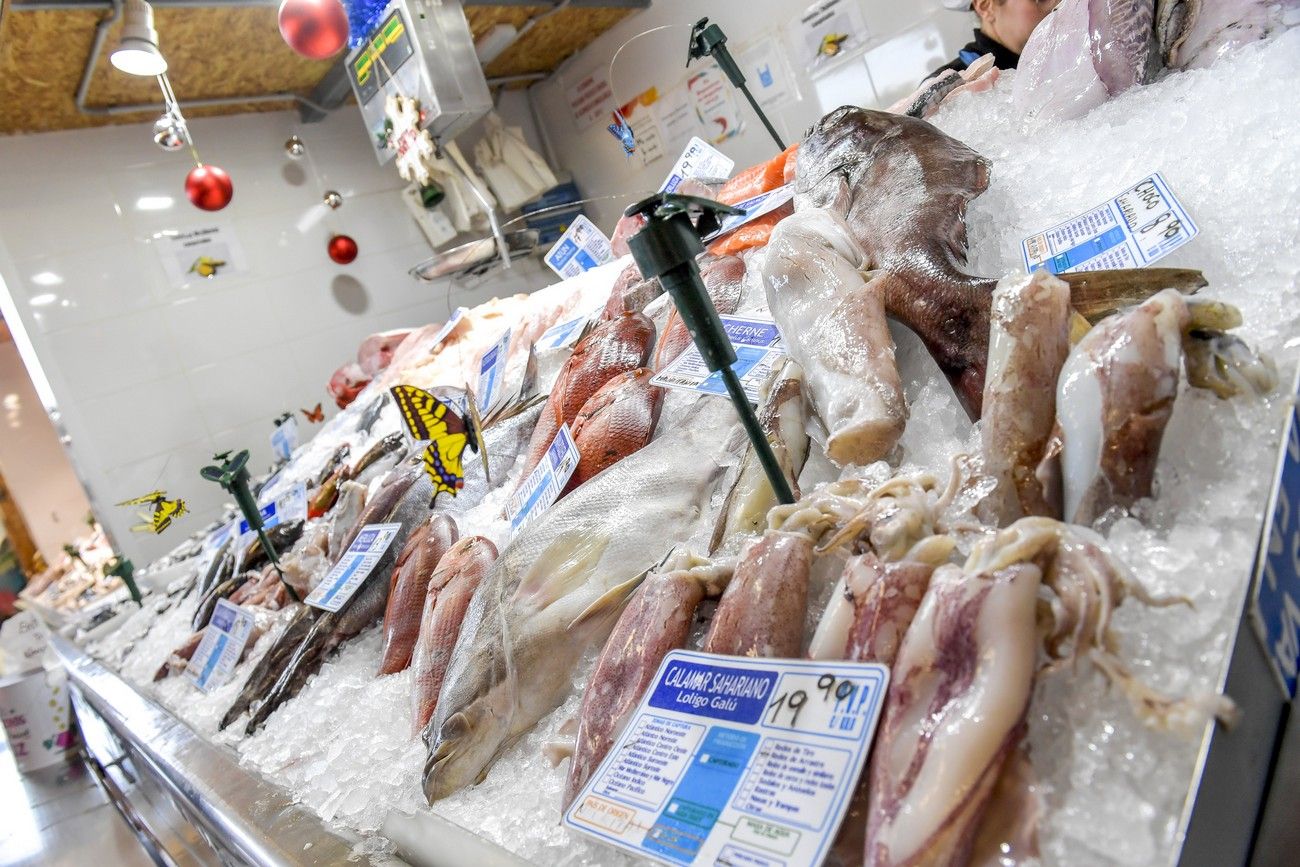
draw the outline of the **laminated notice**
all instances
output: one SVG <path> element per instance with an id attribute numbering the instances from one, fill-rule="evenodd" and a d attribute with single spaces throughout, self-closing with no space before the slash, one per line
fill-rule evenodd
<path id="1" fill-rule="evenodd" d="M 227 681 L 237 664 L 254 624 L 254 618 L 251 613 L 226 599 L 218 599 L 201 641 L 187 665 L 185 672 L 187 677 L 200 689 L 206 692 L 218 687 Z"/>
<path id="2" fill-rule="evenodd" d="M 389 547 L 402 525 L 398 523 L 367 524 L 333 567 L 304 601 L 308 604 L 327 611 L 336 612 L 342 608 L 373 570 Z M 380 580 L 389 580 L 384 576 L 380 576 Z"/>
<path id="3" fill-rule="evenodd" d="M 493 404 L 499 385 L 504 377 L 511 334 L 511 330 L 507 329 L 495 344 L 485 352 L 480 361 L 477 398 L 480 412 L 486 413 Z"/>
<path id="4" fill-rule="evenodd" d="M 531 520 L 543 512 L 556 501 L 575 469 L 579 459 L 579 454 L 568 424 L 564 423 L 561 427 L 542 459 L 507 503 L 506 514 L 509 519 L 512 533 L 516 533 Z"/>
<path id="5" fill-rule="evenodd" d="M 278 460 L 289 460 L 299 441 L 299 435 L 295 417 L 290 417 L 276 427 L 270 438 L 273 452 Z"/>
<path id="6" fill-rule="evenodd" d="M 881 664 L 729 657 L 678 650 L 669 653 L 620 737 L 564 815 L 564 824 L 617 847 L 670 865 L 809 865 L 821 863 L 835 837 L 869 752 L 889 681 L 889 669 Z"/>
<path id="7" fill-rule="evenodd" d="M 1101 205 L 1022 241 L 1022 254 L 1028 272 L 1044 269 L 1054 274 L 1147 266 L 1184 245 L 1198 234 L 1198 228 L 1170 190 L 1160 173 L 1155 173 Z"/>
<path id="8" fill-rule="evenodd" d="M 545 256 L 545 263 L 562 278 L 569 279 L 613 260 L 614 256 L 608 238 L 583 215 L 579 214 L 556 243 Z"/>
<path id="9" fill-rule="evenodd" d="M 541 335 L 535 344 L 536 350 L 541 351 L 555 349 L 568 346 L 576 342 L 581 335 L 586 324 L 591 319 L 590 315 L 582 315 L 553 326 Z"/>
<path id="10" fill-rule="evenodd" d="M 306 520 L 308 508 L 305 483 L 299 482 L 287 492 L 271 502 L 259 505 L 259 512 L 263 528 L 268 530 L 280 524 L 300 520 Z M 247 520 L 241 518 L 238 522 L 237 532 L 242 537 L 253 533 Z M 249 540 L 241 539 L 241 544 L 246 544 Z"/>
<path id="11" fill-rule="evenodd" d="M 758 405 L 762 387 L 769 377 L 773 368 L 785 353 L 778 329 L 773 320 L 723 315 L 720 319 L 737 355 L 737 361 L 732 365 L 751 403 Z M 652 379 L 650 384 L 726 396 L 726 387 L 720 374 L 709 370 L 697 347 L 693 343 Z"/>
<path id="12" fill-rule="evenodd" d="M 705 178 L 716 179 L 729 177 L 735 163 L 711 145 L 698 137 L 691 137 L 687 146 L 660 188 L 660 192 L 673 193 L 686 178 Z"/>

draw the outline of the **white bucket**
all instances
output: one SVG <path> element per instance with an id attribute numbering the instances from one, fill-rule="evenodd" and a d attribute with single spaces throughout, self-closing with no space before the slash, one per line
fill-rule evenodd
<path id="1" fill-rule="evenodd" d="M 66 675 L 61 668 L 0 679 L 0 716 L 19 771 L 30 771 L 46 767 L 59 762 L 75 740 L 73 731 Z"/>

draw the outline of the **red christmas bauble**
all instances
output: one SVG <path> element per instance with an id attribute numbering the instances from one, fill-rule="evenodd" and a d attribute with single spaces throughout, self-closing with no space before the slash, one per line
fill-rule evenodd
<path id="1" fill-rule="evenodd" d="M 198 208 L 209 211 L 219 211 L 229 204 L 233 196 L 233 184 L 227 172 L 219 167 L 210 165 L 200 165 L 188 173 L 185 183 L 185 192 L 190 201 Z"/>
<path id="2" fill-rule="evenodd" d="M 313 59 L 326 59 L 339 52 L 347 42 L 349 31 L 347 13 L 340 0 L 283 0 L 279 8 L 278 19 L 280 33 L 287 44 L 298 54 Z"/>
<path id="3" fill-rule="evenodd" d="M 330 258 L 337 263 L 345 265 L 350 263 L 358 256 L 358 246 L 354 239 L 347 235 L 338 234 L 331 237 L 327 247 Z"/>

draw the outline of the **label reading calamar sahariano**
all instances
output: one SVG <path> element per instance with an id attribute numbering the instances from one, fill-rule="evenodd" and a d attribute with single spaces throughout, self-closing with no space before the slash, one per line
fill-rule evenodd
<path id="1" fill-rule="evenodd" d="M 756 659 L 676 651 L 668 655 L 628 725 L 564 816 L 565 824 L 620 848 L 670 864 L 796 865 L 820 863 L 835 835 L 865 761 L 883 703 L 890 671 L 880 664 Z"/>

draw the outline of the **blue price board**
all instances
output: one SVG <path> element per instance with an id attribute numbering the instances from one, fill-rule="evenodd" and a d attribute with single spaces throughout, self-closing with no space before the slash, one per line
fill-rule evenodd
<path id="1" fill-rule="evenodd" d="M 564 816 L 564 824 L 614 846 L 671 865 L 777 865 L 821 863 L 833 841 L 867 757 L 883 705 L 889 678 L 889 668 L 873 663 L 757 659 L 675 651 L 669 654 L 625 729 Z"/>
<path id="2" fill-rule="evenodd" d="M 1286 425 L 1276 482 L 1268 513 L 1270 520 L 1265 528 L 1257 561 L 1254 601 L 1251 612 L 1253 624 L 1288 699 L 1295 699 L 1300 660 L 1300 407 L 1293 406 Z M 1293 392 L 1300 393 L 1300 375 L 1298 375 Z"/>

